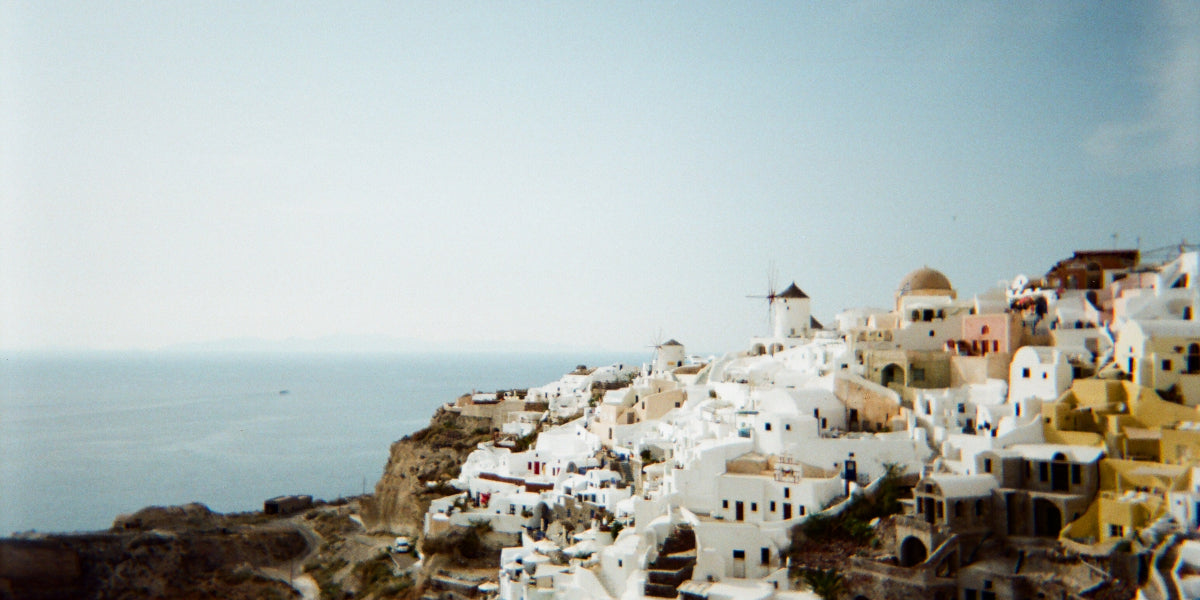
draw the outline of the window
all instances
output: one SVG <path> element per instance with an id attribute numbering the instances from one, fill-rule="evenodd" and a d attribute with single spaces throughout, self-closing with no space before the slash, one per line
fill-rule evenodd
<path id="1" fill-rule="evenodd" d="M 1077 464 L 1073 464 L 1071 467 L 1071 480 L 1072 484 L 1081 484 L 1081 466 Z"/>
<path id="2" fill-rule="evenodd" d="M 790 498 L 790 488 L 786 487 L 785 486 L 783 496 L 786 500 L 786 498 Z"/>
<path id="3" fill-rule="evenodd" d="M 1172 366 L 1172 361 L 1169 359 L 1163 359 L 1161 365 L 1162 371 L 1167 371 L 1171 370 Z"/>
<path id="4" fill-rule="evenodd" d="M 799 505 L 798 511 L 800 516 L 804 516 L 805 514 L 805 506 L 803 505 Z"/>
<path id="5" fill-rule="evenodd" d="M 768 565 L 770 557 L 769 548 L 763 547 L 760 552 L 760 564 L 764 565 Z"/>
<path id="6" fill-rule="evenodd" d="M 733 550 L 732 555 L 735 560 L 740 559 L 745 559 L 745 550 Z"/>
<path id="7" fill-rule="evenodd" d="M 928 336 L 930 337 L 934 337 L 936 332 L 934 331 L 936 330 L 931 330 L 928 332 Z"/>
<path id="8" fill-rule="evenodd" d="M 989 458 L 983 460 L 984 468 L 984 473 L 992 473 L 992 466 L 991 459 Z"/>
<path id="9" fill-rule="evenodd" d="M 1044 462 L 1039 462 L 1039 481 L 1044 482 L 1048 481 L 1048 464 Z"/>
<path id="10" fill-rule="evenodd" d="M 757 504 L 756 502 L 752 502 L 751 505 L 751 510 L 752 512 L 756 512 L 757 510 Z"/>
<path id="11" fill-rule="evenodd" d="M 727 499 L 723 499 L 722 502 L 722 508 L 724 509 L 728 509 L 728 501 Z"/>
<path id="12" fill-rule="evenodd" d="M 978 600 L 977 590 L 971 589 L 965 589 L 964 592 L 963 600 Z"/>
<path id="13" fill-rule="evenodd" d="M 924 368 L 914 367 L 911 370 L 911 377 L 910 377 L 913 382 L 917 382 L 924 381 L 925 377 L 925 372 Z"/>
<path id="14" fill-rule="evenodd" d="M 985 335 L 989 333 L 990 331 L 989 326 L 985 324 L 981 328 L 981 335 Z"/>
<path id="15" fill-rule="evenodd" d="M 789 424 L 785 424 L 785 429 L 786 431 L 790 431 L 791 429 L 791 425 Z"/>
<path id="16" fill-rule="evenodd" d="M 768 421 L 767 423 L 764 423 L 764 430 L 767 431 L 771 431 L 771 425 Z"/>
<path id="17" fill-rule="evenodd" d="M 1110 536 L 1115 537 L 1123 537 L 1124 533 L 1123 530 L 1123 526 L 1115 524 L 1110 524 L 1109 528 L 1109 532 Z"/>
<path id="18" fill-rule="evenodd" d="M 1022 371 L 1022 378 L 1030 378 L 1030 369 L 1028 368 L 1023 368 Z"/>
<path id="19" fill-rule="evenodd" d="M 1042 375 L 1043 380 L 1049 379 L 1048 378 L 1048 372 L 1043 370 Z"/>
<path id="20" fill-rule="evenodd" d="M 776 512 L 776 502 L 774 501 L 770 501 L 769 508 L 770 512 Z"/>
<path id="21" fill-rule="evenodd" d="M 965 413 L 965 406 L 962 402 L 957 405 L 957 412 L 961 414 Z"/>

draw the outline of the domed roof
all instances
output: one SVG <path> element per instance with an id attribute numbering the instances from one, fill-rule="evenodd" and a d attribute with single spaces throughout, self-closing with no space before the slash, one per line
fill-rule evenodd
<path id="1" fill-rule="evenodd" d="M 952 290 L 952 285 L 946 276 L 939 271 L 925 267 L 909 272 L 901 282 L 897 292 L 900 296 L 917 292 L 931 291 Z"/>

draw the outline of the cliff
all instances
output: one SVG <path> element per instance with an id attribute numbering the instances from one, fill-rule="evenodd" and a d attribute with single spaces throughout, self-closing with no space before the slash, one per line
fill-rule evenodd
<path id="1" fill-rule="evenodd" d="M 369 530 L 380 529 L 414 536 L 421 533 L 424 515 L 432 500 L 458 491 L 448 487 L 444 482 L 457 476 L 462 464 L 479 443 L 492 440 L 492 422 L 490 418 L 465 416 L 446 410 L 443 406 L 434 414 L 428 426 L 392 444 L 388 460 L 381 478 L 376 485 L 373 497 L 363 499 L 363 520 Z"/>

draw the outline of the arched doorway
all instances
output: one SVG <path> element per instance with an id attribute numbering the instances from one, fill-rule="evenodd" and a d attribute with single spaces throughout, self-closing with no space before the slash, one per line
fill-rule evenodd
<path id="1" fill-rule="evenodd" d="M 536 507 L 535 516 L 538 520 L 541 530 L 545 531 L 554 518 L 553 510 L 544 502 L 540 502 Z"/>
<path id="2" fill-rule="evenodd" d="M 905 385 L 905 376 L 903 368 L 896 364 L 892 363 L 885 366 L 881 372 L 881 377 L 880 384 L 886 387 L 893 383 L 900 385 Z"/>
<path id="3" fill-rule="evenodd" d="M 900 548 L 900 555 L 899 560 L 901 566 L 908 567 L 914 566 L 925 561 L 928 555 L 927 549 L 924 543 L 916 537 L 910 536 L 902 541 Z"/>
<path id="4" fill-rule="evenodd" d="M 1060 509 L 1052 502 L 1043 498 L 1038 498 L 1033 502 L 1034 522 L 1034 535 L 1041 537 L 1053 537 L 1057 538 L 1063 526 L 1062 519 L 1062 515 Z"/>

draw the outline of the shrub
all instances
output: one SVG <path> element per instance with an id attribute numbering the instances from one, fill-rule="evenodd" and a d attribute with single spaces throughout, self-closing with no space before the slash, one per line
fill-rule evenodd
<path id="1" fill-rule="evenodd" d="M 825 600 L 835 600 L 845 588 L 844 576 L 836 568 L 824 569 L 808 569 L 803 574 L 803 578 L 810 588 L 816 595 Z"/>

